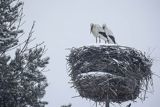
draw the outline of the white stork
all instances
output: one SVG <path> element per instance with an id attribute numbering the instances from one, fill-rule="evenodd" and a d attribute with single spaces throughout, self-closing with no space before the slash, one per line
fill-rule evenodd
<path id="1" fill-rule="evenodd" d="M 104 30 L 100 25 L 91 23 L 91 25 L 90 34 L 92 32 L 93 35 L 96 39 L 96 44 L 97 42 L 97 38 L 99 38 L 99 41 L 100 43 L 102 38 L 105 42 L 105 44 L 107 40 L 108 42 L 108 38 Z"/>
<path id="2" fill-rule="evenodd" d="M 108 28 L 105 23 L 104 25 L 103 23 L 102 27 L 106 34 L 109 40 L 108 43 L 115 44 L 116 44 L 116 43 L 115 39 L 111 30 L 109 29 Z"/>

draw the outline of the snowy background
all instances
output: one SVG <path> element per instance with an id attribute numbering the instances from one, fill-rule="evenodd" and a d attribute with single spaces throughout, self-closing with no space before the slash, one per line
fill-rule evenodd
<path id="1" fill-rule="evenodd" d="M 50 103 L 46 107 L 59 107 L 64 104 L 72 103 L 73 107 L 96 107 L 94 102 L 79 97 L 71 98 L 78 95 L 75 89 L 71 88 L 71 84 L 69 84 L 70 78 L 68 75 L 66 60 L 66 56 L 70 53 L 66 48 L 78 47 L 90 44 L 95 44 L 95 39 L 90 33 L 90 23 L 94 23 L 101 24 L 106 23 L 113 32 L 115 36 L 116 40 L 118 44 L 133 47 L 142 51 L 146 52 L 147 54 L 151 54 L 151 57 L 154 58 L 154 64 L 152 68 L 153 72 L 160 76 L 160 44 L 159 46 L 160 38 L 160 0 L 25 0 L 24 11 L 25 16 L 24 19 L 26 22 L 23 28 L 27 31 L 29 31 L 33 21 L 35 20 L 36 22 L 34 37 L 36 37 L 36 43 L 44 41 L 48 49 L 46 56 L 50 56 L 50 63 L 48 67 L 50 71 L 45 73 L 48 79 L 49 85 L 46 90 L 46 94 L 44 99 Z M 143 102 L 137 99 L 137 103 L 132 103 L 132 107 L 159 107 L 160 103 L 160 80 L 157 76 L 153 76 L 154 82 L 154 92 L 147 94 L 148 98 Z M 111 105 L 111 107 L 119 107 L 119 105 Z M 126 103 L 121 107 L 125 107 Z"/>

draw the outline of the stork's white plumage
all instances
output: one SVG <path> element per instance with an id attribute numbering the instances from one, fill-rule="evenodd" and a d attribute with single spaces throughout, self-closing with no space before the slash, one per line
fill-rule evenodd
<path id="1" fill-rule="evenodd" d="M 105 23 L 104 25 L 103 23 L 102 27 L 106 34 L 109 40 L 108 43 L 115 44 L 116 44 L 115 38 L 112 31 L 109 29 L 108 28 Z"/>
<path id="2" fill-rule="evenodd" d="M 96 39 L 96 44 L 97 42 L 97 38 L 99 38 L 99 42 L 101 42 L 100 38 L 104 37 L 103 36 L 100 32 L 105 33 L 103 29 L 100 25 L 91 23 L 91 27 L 90 32 L 92 32 L 93 35 Z"/>

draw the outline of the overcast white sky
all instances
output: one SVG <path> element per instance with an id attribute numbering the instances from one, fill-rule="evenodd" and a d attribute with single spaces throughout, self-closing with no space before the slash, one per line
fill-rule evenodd
<path id="1" fill-rule="evenodd" d="M 70 88 L 72 84 L 69 84 L 70 78 L 68 75 L 66 60 L 66 57 L 70 52 L 65 48 L 78 47 L 90 44 L 95 44 L 95 38 L 89 33 L 90 27 L 90 23 L 94 23 L 101 24 L 105 23 L 108 25 L 115 35 L 116 40 L 118 44 L 123 45 L 130 46 L 148 53 L 148 54 L 152 53 L 151 55 L 154 59 L 154 64 L 152 68 L 153 72 L 160 75 L 160 44 L 160 0 L 25 0 L 24 12 L 25 16 L 24 20 L 26 21 L 24 27 L 27 32 L 35 19 L 36 23 L 34 36 L 37 38 L 36 41 L 37 42 L 45 41 L 45 43 L 48 49 L 47 54 L 50 58 L 50 62 L 48 66 L 49 72 L 45 73 L 48 79 L 49 85 L 46 91 L 45 100 L 49 102 L 48 107 L 59 107 L 64 104 L 72 103 L 74 107 L 95 107 L 94 102 L 80 98 L 71 98 L 78 95 L 74 88 Z M 132 107 L 159 107 L 160 103 L 160 78 L 153 76 L 154 82 L 154 93 L 146 95 L 149 97 L 143 102 L 137 99 L 137 103 L 132 103 Z M 125 107 L 126 103 L 121 107 Z M 111 107 L 115 107 L 113 104 Z"/>

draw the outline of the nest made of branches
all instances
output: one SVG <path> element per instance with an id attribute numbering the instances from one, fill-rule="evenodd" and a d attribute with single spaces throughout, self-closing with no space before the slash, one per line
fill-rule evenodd
<path id="1" fill-rule="evenodd" d="M 103 102 L 108 100 L 111 102 L 115 102 L 119 103 L 130 100 L 135 100 L 143 90 L 145 93 L 148 87 L 148 83 L 152 80 L 152 71 L 151 73 L 152 60 L 151 58 L 140 51 L 133 48 L 123 46 L 115 45 L 100 45 L 98 46 L 85 46 L 78 48 L 72 48 L 68 57 L 67 60 L 69 67 L 70 74 L 73 85 L 78 91 L 80 95 L 80 96 L 91 99 L 92 100 L 98 102 Z"/>

